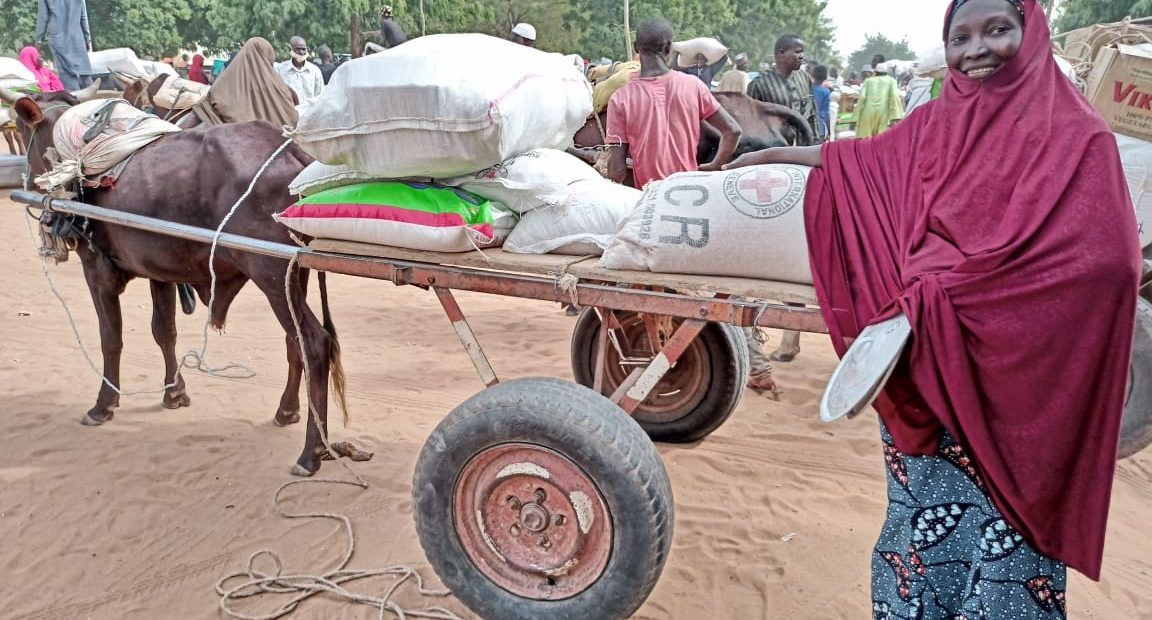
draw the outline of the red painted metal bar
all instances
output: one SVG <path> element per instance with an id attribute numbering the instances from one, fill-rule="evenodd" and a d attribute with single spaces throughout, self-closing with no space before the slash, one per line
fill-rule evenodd
<path id="1" fill-rule="evenodd" d="M 440 287 L 434 287 L 434 291 L 458 336 L 465 350 L 486 387 L 492 387 L 500 382 L 495 372 L 462 311 L 451 290 Z"/>
<path id="2" fill-rule="evenodd" d="M 559 302 L 571 300 L 569 292 L 558 288 L 554 280 L 544 277 L 424 263 L 413 263 L 376 258 L 305 251 L 298 254 L 301 267 L 341 274 L 390 281 L 398 285 L 410 285 L 472 291 L 506 296 Z M 818 309 L 770 305 L 624 288 L 611 285 L 580 283 L 577 287 L 581 306 L 585 306 L 721 322 L 741 326 L 757 326 L 817 333 L 828 333 Z"/>
<path id="3" fill-rule="evenodd" d="M 601 311 L 597 309 L 600 319 L 600 326 L 597 339 L 598 346 L 595 359 L 593 389 L 597 392 L 602 393 L 603 389 L 607 358 L 607 348 L 609 345 L 609 333 L 613 328 L 611 323 L 615 321 L 615 316 L 613 310 L 605 310 Z"/>
<path id="4" fill-rule="evenodd" d="M 635 371 L 623 382 L 610 399 L 616 403 L 626 412 L 630 414 L 641 404 L 707 325 L 707 321 L 696 319 L 689 319 L 680 326 L 664 346 L 656 355 L 646 368 Z"/>

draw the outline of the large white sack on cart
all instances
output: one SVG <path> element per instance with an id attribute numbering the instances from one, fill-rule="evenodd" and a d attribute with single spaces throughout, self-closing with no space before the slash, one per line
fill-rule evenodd
<path id="1" fill-rule="evenodd" d="M 473 173 L 536 148 L 566 148 L 593 109 L 591 87 L 569 59 L 481 34 L 446 34 L 421 37 L 387 51 L 348 62 L 337 71 L 321 96 L 301 104 L 299 125 L 289 135 L 310 154 L 328 165 L 345 164 L 366 173 L 388 178 L 419 176 L 444 178 Z"/>
<path id="2" fill-rule="evenodd" d="M 568 199 L 571 185 L 581 181 L 603 179 L 594 168 L 577 158 L 563 151 L 552 149 L 535 149 L 470 175 L 438 180 L 444 184 L 460 188 L 501 204 L 521 214 L 537 208 L 561 205 Z"/>
<path id="3" fill-rule="evenodd" d="M 14 80 L 24 84 L 30 83 L 35 85 L 37 77 L 17 59 L 9 57 L 0 57 L 0 80 Z"/>
<path id="4" fill-rule="evenodd" d="M 1140 227 L 1141 246 L 1146 247 L 1152 244 L 1152 143 L 1139 139 L 1118 134 L 1114 134 L 1116 138 L 1125 175 Z"/>
<path id="5" fill-rule="evenodd" d="M 561 205 L 533 210 L 523 215 L 503 246 L 506 251 L 525 254 L 545 254 L 549 253 L 588 256 L 600 255 L 615 236 L 621 221 L 633 211 L 643 195 L 640 190 L 617 184 L 602 178 L 575 182 L 567 199 Z"/>
<path id="6" fill-rule="evenodd" d="M 168 64 L 159 62 L 141 60 L 131 48 L 114 48 L 111 49 L 89 52 L 89 59 L 93 74 L 98 75 L 109 73 L 117 74 L 136 79 L 144 79 L 149 80 L 161 74 L 178 76 L 176 70 Z"/>
<path id="7" fill-rule="evenodd" d="M 674 273 L 743 277 L 811 284 L 812 280 L 804 224 L 803 203 L 810 167 L 774 164 L 712 173 L 679 173 L 648 186 L 640 203 L 623 224 L 619 233 L 605 252 L 600 264 L 605 268 Z"/>

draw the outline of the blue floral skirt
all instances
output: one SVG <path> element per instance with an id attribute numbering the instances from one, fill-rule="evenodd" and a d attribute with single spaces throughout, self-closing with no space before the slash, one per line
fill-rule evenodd
<path id="1" fill-rule="evenodd" d="M 908 456 L 897 451 L 886 428 L 882 428 L 887 471 L 889 504 L 887 518 L 872 557 L 873 619 L 975 620 L 1062 619 L 1066 617 L 1065 595 L 1067 576 L 1065 564 L 1037 553 L 1019 533 L 1008 525 L 986 495 L 984 485 L 963 448 L 945 433 L 935 456 Z"/>

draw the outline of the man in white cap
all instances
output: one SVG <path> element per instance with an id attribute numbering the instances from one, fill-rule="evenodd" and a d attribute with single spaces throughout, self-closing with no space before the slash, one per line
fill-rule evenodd
<path id="1" fill-rule="evenodd" d="M 513 27 L 511 40 L 516 43 L 530 47 L 535 47 L 537 35 L 535 27 L 527 23 L 518 23 Z"/>

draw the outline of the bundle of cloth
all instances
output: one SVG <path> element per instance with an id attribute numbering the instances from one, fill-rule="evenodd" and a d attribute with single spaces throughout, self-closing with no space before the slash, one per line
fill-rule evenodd
<path id="1" fill-rule="evenodd" d="M 117 173 L 134 153 L 167 134 L 181 131 L 178 127 L 132 106 L 127 101 L 95 99 L 75 105 L 62 114 L 53 129 L 53 147 L 48 156 L 54 160 L 52 169 L 35 179 L 37 186 L 48 192 L 52 192 L 78 179 L 91 186 L 113 184 Z"/>
<path id="2" fill-rule="evenodd" d="M 458 34 L 421 37 L 404 45 L 346 63 L 336 72 L 322 95 L 301 105 L 299 123 L 288 134 L 317 161 L 302 172 L 289 188 L 301 201 L 276 217 L 278 221 L 307 236 L 439 252 L 462 252 L 499 246 L 516 252 L 598 254 L 608 243 L 619 221 L 637 202 L 641 193 L 604 180 L 593 168 L 564 151 L 592 111 L 592 92 L 580 65 L 570 57 L 540 51 L 484 35 Z"/>

